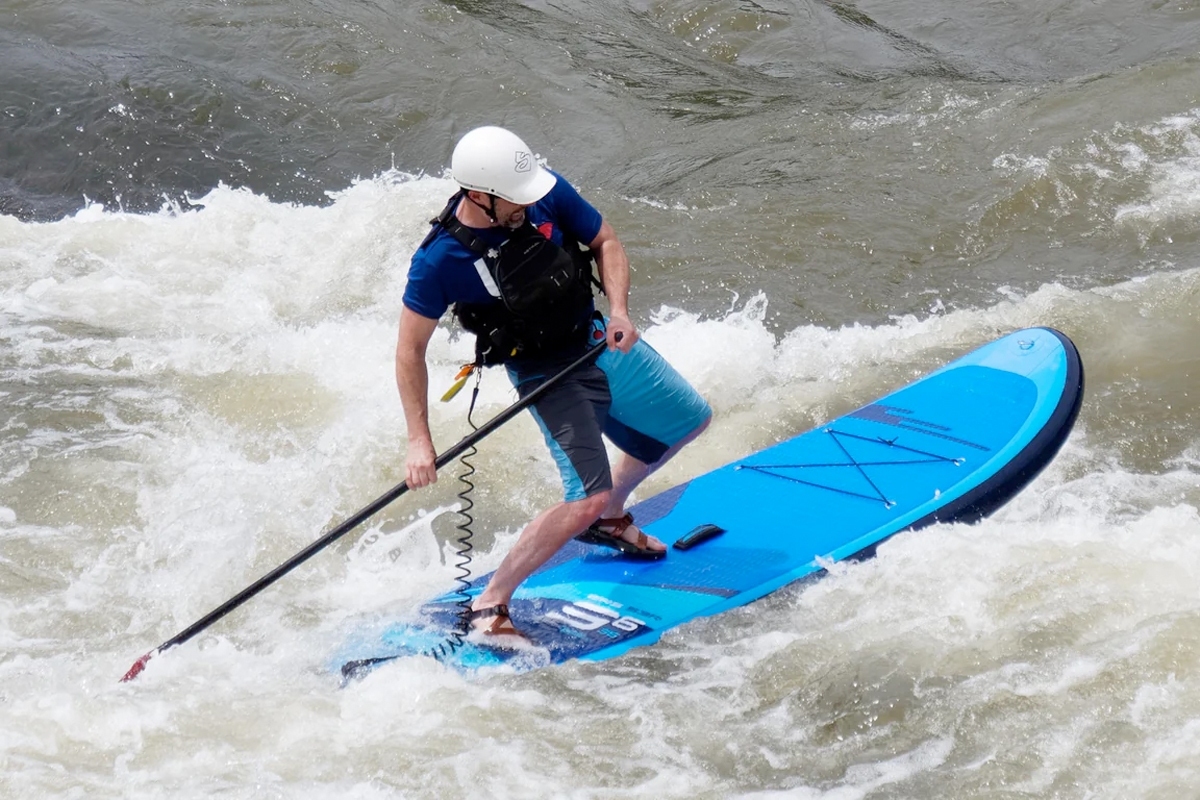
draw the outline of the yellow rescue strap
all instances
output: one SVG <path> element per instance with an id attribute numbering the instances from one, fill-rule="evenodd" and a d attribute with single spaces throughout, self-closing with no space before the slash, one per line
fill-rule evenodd
<path id="1" fill-rule="evenodd" d="M 465 364 L 457 374 L 454 382 L 441 398 L 441 402 L 448 402 L 456 396 L 461 390 L 469 378 L 477 368 L 475 364 Z"/>

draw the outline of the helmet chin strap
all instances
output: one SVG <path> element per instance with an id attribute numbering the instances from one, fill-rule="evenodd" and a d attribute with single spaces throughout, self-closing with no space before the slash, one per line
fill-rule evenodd
<path id="1" fill-rule="evenodd" d="M 484 211 L 491 221 L 496 225 L 500 224 L 495 211 L 495 205 L 496 197 L 490 193 L 486 195 L 490 201 L 489 205 L 485 206 L 474 199 L 468 190 L 464 193 L 469 201 Z"/>

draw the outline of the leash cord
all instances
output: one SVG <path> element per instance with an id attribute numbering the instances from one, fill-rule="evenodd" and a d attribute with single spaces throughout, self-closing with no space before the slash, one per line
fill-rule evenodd
<path id="1" fill-rule="evenodd" d="M 467 619 L 472 598 L 469 594 L 473 545 L 473 516 L 471 512 L 475 504 L 470 496 L 476 487 L 471 478 L 477 471 L 470 460 L 479 452 L 472 445 L 459 459 L 463 469 L 456 478 L 464 487 L 456 494 L 460 501 L 456 511 L 460 520 L 456 526 L 458 532 L 455 569 L 459 572 L 455 577 L 458 587 L 456 591 L 460 598 L 457 603 L 459 607 L 457 628 L 447 635 L 446 640 L 430 650 L 428 654 L 439 661 L 452 654 L 463 645 L 469 630 Z M 472 418 L 478 394 L 482 370 L 478 370 L 467 415 L 467 419 L 473 431 L 479 430 Z"/>

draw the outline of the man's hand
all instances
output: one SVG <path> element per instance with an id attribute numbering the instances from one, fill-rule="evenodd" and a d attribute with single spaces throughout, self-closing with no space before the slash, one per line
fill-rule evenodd
<path id="1" fill-rule="evenodd" d="M 437 482 L 436 454 L 431 441 L 426 440 L 414 441 L 410 440 L 406 460 L 406 480 L 410 489 L 418 489 L 431 484 Z"/>
<path id="2" fill-rule="evenodd" d="M 640 338 L 637 330 L 627 317 L 613 314 L 609 318 L 607 324 L 607 333 L 606 337 L 609 350 L 616 349 L 627 354 Z"/>

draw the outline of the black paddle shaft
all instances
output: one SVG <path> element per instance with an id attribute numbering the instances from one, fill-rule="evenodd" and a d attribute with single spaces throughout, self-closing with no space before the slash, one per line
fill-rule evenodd
<path id="1" fill-rule="evenodd" d="M 406 481 L 402 481 L 289 559 L 171 638 L 137 661 L 122 680 L 129 681 L 138 675 L 152 655 L 186 642 L 326 547 L 357 527 L 410 489 Z M 435 466 L 439 470 L 525 409 L 535 403 L 570 373 L 597 357 L 606 346 L 606 341 L 592 346 L 581 356 L 528 395 L 514 403 L 482 426 L 436 457 Z"/>

